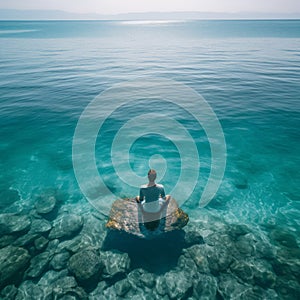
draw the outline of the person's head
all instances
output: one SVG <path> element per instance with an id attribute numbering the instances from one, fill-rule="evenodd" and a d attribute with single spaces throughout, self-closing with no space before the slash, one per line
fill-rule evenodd
<path id="1" fill-rule="evenodd" d="M 155 170 L 154 169 L 150 169 L 148 172 L 148 177 L 149 181 L 153 182 L 154 181 L 155 181 L 157 175 Z"/>

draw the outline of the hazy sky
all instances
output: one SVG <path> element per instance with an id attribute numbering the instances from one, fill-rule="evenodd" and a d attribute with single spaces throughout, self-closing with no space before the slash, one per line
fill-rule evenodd
<path id="1" fill-rule="evenodd" d="M 243 11 L 269 13 L 291 13 L 300 12 L 300 0 L 0 0 L 0 8 L 13 9 L 47 9 L 62 10 L 71 12 L 86 13 L 100 13 L 109 14 L 133 12 L 166 11 L 189 11 L 212 12 L 239 12 Z"/>

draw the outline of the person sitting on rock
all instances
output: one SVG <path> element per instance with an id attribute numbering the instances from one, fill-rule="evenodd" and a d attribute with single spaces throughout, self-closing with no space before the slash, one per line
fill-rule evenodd
<path id="1" fill-rule="evenodd" d="M 171 197 L 170 195 L 165 195 L 164 186 L 161 184 L 154 183 L 157 176 L 156 172 L 154 169 L 150 169 L 148 173 L 148 180 L 149 180 L 148 184 L 145 184 L 140 187 L 140 195 L 136 197 L 136 201 L 141 204 L 144 211 L 150 213 L 156 213 L 160 211 L 163 207 L 163 206 L 167 204 Z"/>

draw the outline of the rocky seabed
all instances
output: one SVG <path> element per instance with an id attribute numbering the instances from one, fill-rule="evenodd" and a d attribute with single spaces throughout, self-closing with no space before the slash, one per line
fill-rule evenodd
<path id="1" fill-rule="evenodd" d="M 293 234 L 271 222 L 253 228 L 243 224 L 230 224 L 215 214 L 203 209 L 196 220 L 192 218 L 184 230 L 177 230 L 150 241 L 126 234 L 110 232 L 105 226 L 107 218 L 91 208 L 83 210 L 80 203 L 71 204 L 61 203 L 57 200 L 55 194 L 47 194 L 36 197 L 34 209 L 29 212 L 8 213 L 4 211 L 0 216 L 0 291 L 1 299 L 91 299 L 230 299 L 300 299 L 300 272 L 299 247 Z"/>

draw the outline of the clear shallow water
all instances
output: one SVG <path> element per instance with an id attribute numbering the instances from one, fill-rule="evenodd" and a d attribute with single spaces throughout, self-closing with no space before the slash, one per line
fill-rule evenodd
<path id="1" fill-rule="evenodd" d="M 214 200 L 206 207 L 230 221 L 244 222 L 255 226 L 273 218 L 282 226 L 299 234 L 299 153 L 300 37 L 300 21 L 199 21 L 168 23 L 100 22 L 56 22 L 0 22 L 0 88 L 1 108 L 0 129 L 1 173 L 0 182 L 2 191 L 12 188 L 19 191 L 22 201 L 1 208 L 6 211 L 15 211 L 32 205 L 31 197 L 34 191 L 49 187 L 56 187 L 70 194 L 70 202 L 75 202 L 82 197 L 72 170 L 72 139 L 79 116 L 94 97 L 114 84 L 125 80 L 151 76 L 176 80 L 194 89 L 205 98 L 217 114 L 224 131 L 227 148 L 227 167 L 222 185 Z M 162 153 L 168 164 L 166 176 L 161 180 L 170 191 L 179 174 L 178 156 L 173 145 L 162 137 L 147 136 L 137 140 L 133 147 L 131 162 L 133 169 L 140 175 L 148 169 L 149 152 L 145 153 L 145 147 L 153 154 Z M 203 166 L 197 187 L 185 206 L 196 220 L 198 208 L 196 204 L 209 174 L 210 153 L 206 137 L 203 133 L 197 139 Z M 106 163 L 109 153 L 104 154 L 96 147 L 98 164 L 104 167 L 104 177 L 108 186 L 121 195 L 132 195 L 135 191 L 121 184 L 110 165 Z M 129 113 L 144 113 L 125 106 L 120 118 Z M 187 118 L 184 122 L 191 128 L 201 129 Z M 118 128 L 119 124 L 112 119 L 108 125 L 110 129 Z M 155 103 L 157 110 L 167 110 L 164 104 Z"/>
<path id="2" fill-rule="evenodd" d="M 125 80 L 149 76 L 173 79 L 185 84 L 194 89 L 205 98 L 217 114 L 224 131 L 227 147 L 227 168 L 221 188 L 215 199 L 207 208 L 219 210 L 226 218 L 252 223 L 261 222 L 267 217 L 275 216 L 298 231 L 300 222 L 297 216 L 299 201 L 299 102 L 300 82 L 299 78 L 300 46 L 299 21 L 194 21 L 173 23 L 95 22 L 1 22 L 0 38 L 1 44 L 1 128 L 1 186 L 5 189 L 12 187 L 19 191 L 24 202 L 30 204 L 30 197 L 33 190 L 48 186 L 56 186 L 65 190 L 76 199 L 81 197 L 73 172 L 71 150 L 73 133 L 80 114 L 93 98 L 106 89 Z M 168 170 L 163 181 L 169 191 L 178 176 L 178 155 L 172 146 L 162 137 L 155 137 L 156 143 L 150 154 L 160 153 L 167 147 Z M 203 132 L 197 147 L 203 152 L 204 167 L 199 182 L 188 206 L 194 207 L 209 173 L 209 148 Z M 140 175 L 149 167 L 141 162 L 149 157 L 144 148 L 154 141 L 152 136 L 137 141 L 135 146 L 138 150 L 133 157 L 132 165 Z M 104 176 L 112 189 L 120 185 L 111 168 L 107 163 Z M 128 108 L 127 114 L 143 113 L 143 107 Z M 165 104 L 156 103 L 157 110 L 166 110 Z M 105 164 L 107 157 L 102 157 L 99 151 L 99 164 Z M 117 129 L 119 125 L 113 121 L 108 125 Z M 116 118 L 126 115 L 126 108 Z"/>

